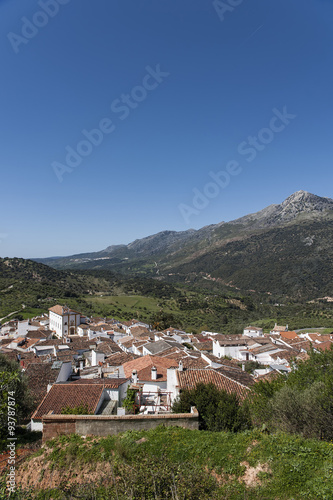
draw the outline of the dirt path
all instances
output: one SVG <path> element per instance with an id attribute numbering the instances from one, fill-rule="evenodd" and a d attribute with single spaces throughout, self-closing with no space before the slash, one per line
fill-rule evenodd
<path id="1" fill-rule="evenodd" d="M 19 311 L 15 311 L 10 313 L 9 314 L 2 318 L 0 318 L 0 322 L 1 322 L 5 319 L 12 315 L 20 312 L 22 310 L 17 310 Z"/>

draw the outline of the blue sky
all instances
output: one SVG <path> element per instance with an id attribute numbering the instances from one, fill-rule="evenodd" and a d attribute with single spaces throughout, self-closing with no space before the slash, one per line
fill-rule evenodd
<path id="1" fill-rule="evenodd" d="M 182 230 L 230 220 L 282 201 L 293 192 L 303 189 L 322 196 L 332 197 L 333 19 L 333 2 L 329 0 L 228 0 L 215 3 L 209 0 L 61 0 L 0 0 L 0 46 L 1 76 L 0 85 L 1 189 L 0 256 L 43 257 L 101 250 L 111 244 L 126 243 L 162 230 Z"/>

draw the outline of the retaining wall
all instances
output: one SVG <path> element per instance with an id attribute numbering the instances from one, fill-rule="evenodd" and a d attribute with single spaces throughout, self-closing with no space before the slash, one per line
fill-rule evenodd
<path id="1" fill-rule="evenodd" d="M 77 434 L 87 436 L 106 436 L 112 434 L 116 434 L 130 430 L 146 430 L 154 428 L 159 425 L 184 427 L 190 429 L 199 429 L 199 416 L 197 410 L 193 408 L 193 413 L 181 414 L 147 415 L 106 416 L 92 415 L 48 415 L 43 417 L 43 443 L 60 435 L 76 433 Z"/>

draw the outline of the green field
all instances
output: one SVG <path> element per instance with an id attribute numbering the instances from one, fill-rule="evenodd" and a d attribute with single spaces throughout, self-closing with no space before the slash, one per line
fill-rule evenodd
<path id="1" fill-rule="evenodd" d="M 179 312 L 175 301 L 171 299 L 167 300 L 153 298 L 153 297 L 138 295 L 121 295 L 117 296 L 113 295 L 101 295 L 99 296 L 86 296 L 85 299 L 87 303 L 92 305 L 96 311 L 101 310 L 105 310 L 107 317 L 114 314 L 121 317 L 126 316 L 130 313 L 134 315 L 145 316 L 152 313 L 156 313 L 162 310 L 168 313 Z"/>

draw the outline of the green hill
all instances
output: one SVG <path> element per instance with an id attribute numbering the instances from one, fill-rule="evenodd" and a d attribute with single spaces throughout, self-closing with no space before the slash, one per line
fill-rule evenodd
<path id="1" fill-rule="evenodd" d="M 14 311 L 22 311 L 23 315 L 29 314 L 28 310 L 46 310 L 55 303 L 60 300 L 64 301 L 79 297 L 85 294 L 96 292 L 102 284 L 102 280 L 66 271 L 59 271 L 42 264 L 29 260 L 18 258 L 0 258 L 0 318 Z"/>

